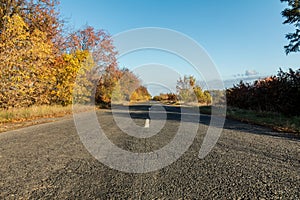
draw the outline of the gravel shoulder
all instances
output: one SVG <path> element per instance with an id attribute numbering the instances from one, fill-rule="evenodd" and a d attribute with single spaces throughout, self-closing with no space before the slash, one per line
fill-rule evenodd
<path id="1" fill-rule="evenodd" d="M 299 139 L 277 134 L 266 128 L 251 125 L 229 120 L 225 124 L 222 134 L 213 150 L 203 159 L 198 158 L 199 151 L 208 127 L 209 117 L 203 115 L 194 143 L 190 147 L 176 162 L 162 169 L 152 172 L 142 174 L 126 173 L 111 169 L 94 158 L 85 148 L 79 138 L 72 118 L 67 118 L 54 122 L 32 126 L 0 134 L 0 199 L 7 199 L 106 199 L 117 199 L 121 198 L 140 199 L 213 199 L 241 199 L 245 198 L 284 199 L 300 199 L 300 144 Z M 174 136 L 180 121 L 175 117 L 169 119 L 160 133 L 148 139 L 139 139 L 126 135 L 116 126 L 110 111 L 98 111 L 97 115 L 103 129 L 110 140 L 121 148 L 135 152 L 147 152 L 159 149 L 168 143 Z M 144 124 L 143 113 L 136 112 L 135 122 L 140 125 Z"/>

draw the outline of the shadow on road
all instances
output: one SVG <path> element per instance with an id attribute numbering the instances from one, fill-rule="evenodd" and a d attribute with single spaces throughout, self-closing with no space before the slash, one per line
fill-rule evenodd
<path id="1" fill-rule="evenodd" d="M 163 120 L 172 120 L 180 122 L 200 123 L 205 125 L 210 126 L 211 116 L 206 114 L 198 114 L 198 111 L 192 109 L 192 108 L 188 109 L 177 106 L 173 106 L 163 105 L 164 111 L 159 110 L 158 112 L 156 109 L 156 105 L 140 105 L 122 106 L 118 105 L 113 107 L 114 111 L 114 115 L 118 115 L 118 117 L 129 117 L 133 119 L 140 119 Z M 219 128 L 244 132 L 254 134 L 265 135 L 283 138 L 295 140 L 300 140 L 300 137 L 294 134 L 286 133 L 276 132 L 269 128 L 257 125 L 250 124 L 241 122 L 236 120 L 226 118 L 224 126 Z M 149 116 L 151 112 L 151 117 Z"/>

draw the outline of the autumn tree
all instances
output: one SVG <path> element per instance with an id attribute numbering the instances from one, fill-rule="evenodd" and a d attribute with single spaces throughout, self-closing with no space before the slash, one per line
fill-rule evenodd
<path id="1" fill-rule="evenodd" d="M 60 36 L 63 23 L 59 18 L 59 14 L 57 11 L 57 7 L 59 3 L 57 0 L 0 0 L 0 33 L 6 28 L 7 17 L 12 17 L 13 15 L 17 15 L 21 17 L 27 25 L 28 31 L 32 32 L 38 30 L 45 33 L 46 39 L 57 45 L 53 45 L 58 48 L 61 44 Z"/>
<path id="2" fill-rule="evenodd" d="M 112 100 L 115 102 L 135 100 L 148 100 L 150 95 L 145 87 L 141 86 L 141 82 L 135 74 L 126 68 L 121 70 L 112 66 L 109 66 L 100 78 L 96 91 L 96 95 L 95 96 L 96 102 L 102 105 L 110 105 Z"/>
<path id="3" fill-rule="evenodd" d="M 107 67 L 111 67 L 116 68 L 117 64 L 116 56 L 117 52 L 114 47 L 113 42 L 110 35 L 103 30 L 95 30 L 92 26 L 87 26 L 84 28 L 76 31 L 68 36 L 66 40 L 66 53 L 70 53 L 74 52 L 78 50 L 85 51 L 89 51 L 94 59 L 95 65 L 93 70 L 99 75 L 104 72 Z"/>
<path id="4" fill-rule="evenodd" d="M 195 86 L 193 89 L 193 91 L 196 97 L 198 102 L 201 103 L 206 103 L 207 99 L 207 98 L 202 89 L 200 86 Z"/>
<path id="5" fill-rule="evenodd" d="M 151 96 L 146 87 L 142 86 L 139 86 L 131 95 L 130 100 L 133 101 L 147 101 L 151 99 Z"/>
<path id="6" fill-rule="evenodd" d="M 85 103 L 95 96 L 97 102 L 102 102 L 109 104 L 112 98 L 112 91 L 118 91 L 119 95 L 117 98 L 129 100 L 132 92 L 129 88 L 139 88 L 140 82 L 136 76 L 132 72 L 118 69 L 116 57 L 117 53 L 110 35 L 102 30 L 96 30 L 89 25 L 84 28 L 70 33 L 62 33 L 63 22 L 58 18 L 57 5 L 60 3 L 56 0 L 0 0 L 0 65 L 1 69 L 0 76 L 0 107 L 10 108 L 8 107 L 30 106 L 36 104 L 50 104 L 57 103 L 63 105 L 71 104 L 73 101 Z M 144 92 L 143 88 L 138 91 Z"/>
<path id="7" fill-rule="evenodd" d="M 50 104 L 49 93 L 54 82 L 52 69 L 48 67 L 49 63 L 53 62 L 52 47 L 52 43 L 46 40 L 46 34 L 37 29 L 32 32 L 28 31 L 29 27 L 25 22 L 21 16 L 17 15 L 10 16 L 12 17 L 5 16 L 6 26 L 0 35 L 0 61 L 1 65 L 0 80 L 0 107 L 14 107 L 27 106 L 35 104 Z"/>
<path id="8" fill-rule="evenodd" d="M 123 98 L 123 100 L 130 101 L 132 93 L 140 86 L 141 86 L 141 82 L 137 76 L 132 72 L 129 69 L 125 68 L 121 70 L 121 78 L 119 81 L 119 83 L 121 87 L 121 91 Z"/>
<path id="9" fill-rule="evenodd" d="M 96 88 L 95 97 L 95 101 L 97 104 L 104 105 L 110 105 L 112 97 L 113 92 L 118 82 L 122 75 L 121 71 L 117 69 L 117 68 L 113 66 L 110 66 L 105 69 L 105 73 L 103 73 L 99 80 Z"/>
<path id="10" fill-rule="evenodd" d="M 296 52 L 300 50 L 299 47 L 300 49 L 300 4 L 299 0 L 281 0 L 281 2 L 287 2 L 289 7 L 285 9 L 282 11 L 282 15 L 285 19 L 284 24 L 290 24 L 294 26 L 295 28 L 295 32 L 286 34 L 286 38 L 289 40 L 289 44 L 284 47 L 286 52 L 286 54 L 288 54 L 292 52 Z"/>
<path id="11" fill-rule="evenodd" d="M 109 34 L 102 30 L 96 30 L 90 26 L 86 26 L 85 28 L 81 29 L 69 34 L 66 40 L 66 44 L 64 54 L 70 55 L 74 55 L 78 52 L 89 52 L 89 63 L 94 66 L 88 66 L 89 70 L 85 72 L 86 77 L 85 79 L 91 82 L 92 85 L 89 88 L 91 95 L 95 97 L 95 102 L 102 104 L 109 104 L 112 98 L 112 92 L 122 74 L 117 66 L 116 55 L 117 53 L 114 46 L 113 47 L 113 42 Z M 78 81 L 75 86 L 80 86 Z M 75 64 L 72 68 L 76 68 Z"/>
<path id="12" fill-rule="evenodd" d="M 193 90 L 195 85 L 196 80 L 195 79 L 193 76 L 187 76 L 185 75 L 182 79 L 181 76 L 177 82 L 177 83 L 176 87 L 178 95 L 179 95 L 179 99 L 185 102 L 189 102 L 196 101 L 196 97 Z"/>
<path id="13" fill-rule="evenodd" d="M 164 101 L 169 103 L 173 103 L 177 102 L 178 98 L 176 94 L 174 93 L 161 93 L 158 95 L 153 97 L 153 100 L 156 101 Z"/>
<path id="14" fill-rule="evenodd" d="M 177 82 L 177 86 L 176 87 L 178 95 L 178 99 L 185 102 L 196 102 L 201 103 L 210 104 L 212 100 L 211 99 L 210 93 L 208 91 L 204 91 L 204 93 L 202 89 L 199 85 L 196 84 L 196 79 L 192 76 L 187 76 L 185 75 L 182 79 L 181 76 Z"/>
<path id="15" fill-rule="evenodd" d="M 167 93 L 167 97 L 168 99 L 167 100 L 171 103 L 173 103 L 177 101 L 177 95 L 174 93 Z"/>
<path id="16" fill-rule="evenodd" d="M 204 93 L 204 103 L 206 103 L 208 105 L 212 103 L 212 99 L 211 95 L 209 91 L 205 90 Z M 198 101 L 199 103 L 199 98 Z"/>
<path id="17" fill-rule="evenodd" d="M 78 50 L 69 54 L 65 54 L 62 56 L 62 60 L 56 62 L 57 67 L 56 70 L 57 70 L 55 79 L 56 79 L 55 89 L 52 92 L 56 98 L 56 102 L 62 105 L 72 104 L 73 100 L 78 103 L 82 103 L 89 102 L 92 95 L 93 89 L 93 84 L 91 80 L 91 76 L 90 72 L 94 65 L 94 62 L 91 55 L 90 55 L 89 51 Z"/>
<path id="18" fill-rule="evenodd" d="M 55 82 L 55 71 L 53 67 L 57 51 L 56 38 L 60 32 L 61 22 L 60 24 L 56 10 L 57 1 L 48 0 L 1 0 L 0 7 L 0 61 L 1 71 L 0 106 L 7 108 L 12 107 L 29 106 L 35 104 L 48 104 L 52 103 L 51 95 Z"/>

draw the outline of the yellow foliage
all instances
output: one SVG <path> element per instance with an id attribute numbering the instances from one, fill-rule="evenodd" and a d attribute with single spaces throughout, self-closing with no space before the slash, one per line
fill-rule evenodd
<path id="1" fill-rule="evenodd" d="M 132 101 L 147 101 L 151 99 L 151 96 L 148 91 L 144 86 L 140 86 L 131 94 L 130 99 Z"/>
<path id="2" fill-rule="evenodd" d="M 50 67 L 53 60 L 52 47 L 52 43 L 46 40 L 46 34 L 38 30 L 30 32 L 27 25 L 21 17 L 17 15 L 13 15 L 12 17 L 6 17 L 6 26 L 4 30 L 0 35 L 0 63 L 1 67 L 0 78 L 0 107 L 18 107 L 27 106 L 35 104 L 46 104 L 50 102 L 48 94 L 51 90 L 53 79 L 50 77 L 54 76 L 54 71 Z"/>
<path id="3" fill-rule="evenodd" d="M 91 91 L 92 83 L 89 79 L 89 75 L 92 68 L 93 68 L 94 64 L 92 57 L 88 51 L 78 50 L 71 54 L 63 54 L 63 61 L 57 68 L 57 74 L 56 78 L 57 82 L 56 90 L 56 95 L 58 102 L 64 105 L 71 104 L 74 96 L 76 101 L 84 102 L 88 101 L 91 95 Z"/>

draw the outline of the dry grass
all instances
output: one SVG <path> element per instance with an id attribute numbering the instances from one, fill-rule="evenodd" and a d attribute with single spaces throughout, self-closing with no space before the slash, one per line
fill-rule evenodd
<path id="1" fill-rule="evenodd" d="M 68 106 L 52 105 L 51 106 L 47 105 L 42 105 L 44 106 L 34 106 L 26 108 L 16 108 L 4 110 L 5 109 L 0 109 L 0 123 L 4 123 L 17 122 L 32 120 L 40 118 L 50 118 L 61 117 L 70 114 L 72 114 L 72 105 Z M 92 106 L 81 106 L 83 107 L 75 110 L 80 110 L 85 111 L 92 108 Z"/>

